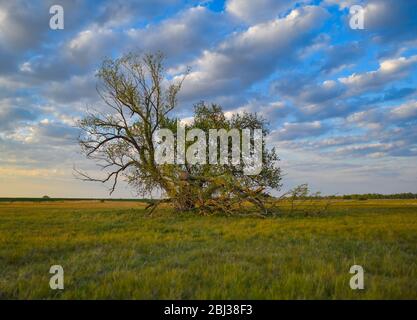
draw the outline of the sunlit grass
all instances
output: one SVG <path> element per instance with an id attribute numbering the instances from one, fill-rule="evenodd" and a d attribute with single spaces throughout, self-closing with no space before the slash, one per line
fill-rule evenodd
<path id="1" fill-rule="evenodd" d="M 275 218 L 238 218 L 217 216 L 199 217 L 188 214 L 177 214 L 164 207 L 149 218 L 144 211 L 145 204 L 137 202 L 111 202 L 89 201 L 22 203 L 0 203 L 0 298 L 77 299 L 119 298 L 129 299 L 324 299 L 417 298 L 417 200 L 388 200 L 354 201 L 333 202 L 328 213 L 317 217 L 290 216 L 283 211 L 283 215 Z M 349 286 L 349 269 L 352 264 L 361 264 L 365 270 L 365 290 L 351 290 Z M 65 289 L 54 291 L 49 288 L 49 267 L 54 264 L 62 265 L 65 271 Z"/>

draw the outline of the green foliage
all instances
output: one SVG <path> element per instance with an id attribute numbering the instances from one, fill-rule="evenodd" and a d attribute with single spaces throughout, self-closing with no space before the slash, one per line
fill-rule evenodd
<path id="1" fill-rule="evenodd" d="M 237 129 L 240 133 L 244 129 L 259 129 L 263 130 L 262 153 L 262 170 L 258 175 L 246 176 L 243 170 L 244 162 L 241 154 L 240 165 L 221 164 L 215 165 L 211 164 L 199 165 L 163 165 L 164 174 L 176 178 L 178 182 L 177 186 L 178 190 L 175 194 L 171 194 L 171 200 L 178 204 L 180 209 L 193 210 L 203 215 L 215 213 L 238 214 L 250 213 L 267 214 L 266 202 L 269 198 L 268 190 L 279 190 L 281 186 L 281 171 L 277 164 L 279 159 L 274 149 L 268 150 L 265 144 L 265 138 L 268 132 L 267 125 L 264 119 L 255 114 L 246 113 L 233 115 L 229 120 L 225 115 L 220 105 L 213 104 L 208 105 L 201 101 L 194 108 L 194 120 L 185 126 L 186 131 L 197 128 L 207 132 L 211 129 L 223 129 L 227 131 Z M 169 128 L 176 132 L 176 123 L 172 122 Z M 217 147 L 218 162 L 220 154 L 220 143 Z M 209 136 L 206 135 L 206 145 L 209 145 Z M 230 155 L 232 146 L 229 142 L 228 147 Z"/>

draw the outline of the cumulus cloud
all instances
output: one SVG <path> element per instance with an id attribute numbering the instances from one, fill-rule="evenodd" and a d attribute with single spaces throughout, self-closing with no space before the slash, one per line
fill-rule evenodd
<path id="1" fill-rule="evenodd" d="M 413 120 L 417 119 L 417 101 L 412 101 L 391 109 L 390 112 L 390 118 L 396 120 Z"/>
<path id="2" fill-rule="evenodd" d="M 336 5 L 342 10 L 358 4 L 362 4 L 364 2 L 361 0 L 324 0 L 324 3 L 327 5 Z"/>
<path id="3" fill-rule="evenodd" d="M 347 118 L 347 122 L 353 125 L 367 129 L 366 136 L 364 136 L 368 142 L 358 145 L 347 146 L 338 150 L 338 152 L 349 153 L 347 152 L 367 154 L 376 152 L 370 152 L 377 149 L 380 155 L 403 156 L 413 156 L 417 155 L 416 151 L 417 143 L 417 131 L 415 127 L 415 123 L 417 119 L 417 101 L 409 101 L 396 106 L 376 108 L 354 113 Z M 372 143 L 368 141 L 373 139 L 377 142 Z"/>
<path id="4" fill-rule="evenodd" d="M 226 11 L 233 16 L 250 24 L 257 23 L 275 18 L 281 13 L 293 7 L 297 1 L 291 0 L 260 0 L 256 1 L 248 0 L 228 0 L 226 3 Z"/>
<path id="5" fill-rule="evenodd" d="M 290 123 L 284 123 L 283 127 L 280 129 L 272 132 L 271 137 L 272 140 L 289 140 L 302 139 L 314 137 L 319 136 L 327 132 L 330 128 L 322 123 L 318 121 L 312 122 Z"/>
<path id="6" fill-rule="evenodd" d="M 287 150 L 293 150 L 313 152 L 329 158 L 340 157 L 358 158 L 405 157 L 417 157 L 417 129 L 415 125 L 417 121 L 417 103 L 414 99 L 404 103 L 392 106 L 375 107 L 370 109 L 353 113 L 344 120 L 329 122 L 309 122 L 287 123 L 280 129 L 274 130 L 269 140 L 269 144 L 275 144 L 280 148 Z M 342 131 L 350 134 L 341 135 Z M 329 133 L 335 132 L 334 136 Z"/>
<path id="7" fill-rule="evenodd" d="M 388 126 L 393 125 L 402 125 L 406 122 L 417 120 L 417 101 L 408 101 L 403 104 L 394 107 L 374 108 L 367 110 L 359 112 L 354 113 L 347 118 L 348 122 L 363 126 L 367 126 L 373 128 L 379 128 Z"/>
<path id="8" fill-rule="evenodd" d="M 116 34 L 113 30 L 102 28 L 94 24 L 89 26 L 78 32 L 67 41 L 62 43 L 50 51 L 32 57 L 21 64 L 21 73 L 33 81 L 40 80 L 44 80 L 61 81 L 69 78 L 74 75 L 82 75 L 89 72 L 97 67 L 103 59 L 111 55 L 114 46 L 118 46 L 122 44 L 123 38 Z"/>
<path id="9" fill-rule="evenodd" d="M 299 46 L 307 44 L 312 38 L 312 31 L 320 27 L 321 22 L 325 20 L 328 14 L 321 7 L 308 6 L 293 11 L 283 18 L 252 26 L 245 31 L 234 35 L 222 43 L 214 50 L 207 50 L 192 64 L 193 70 L 189 75 L 184 85 L 182 96 L 189 99 L 195 99 L 203 97 L 218 95 L 247 88 L 255 82 L 272 73 L 278 65 L 285 66 L 296 52 Z"/>
<path id="10" fill-rule="evenodd" d="M 349 8 L 354 5 L 361 5 L 364 9 L 364 22 L 365 32 L 372 36 L 373 40 L 381 43 L 386 42 L 399 43 L 417 39 L 416 31 L 417 27 L 417 14 L 415 1 L 405 0 L 370 0 L 366 1 L 362 0 L 326 0 L 322 3 L 326 5 L 337 5 L 340 10 L 344 10 L 348 16 Z"/>
<path id="11" fill-rule="evenodd" d="M 66 144 L 75 145 L 79 134 L 79 129 L 65 124 L 47 121 L 41 121 L 35 126 L 31 127 L 31 137 L 30 142 L 45 143 L 49 145 L 54 144 L 59 145 Z"/>
<path id="12" fill-rule="evenodd" d="M 272 91 L 291 101 L 297 114 L 298 118 L 304 121 L 324 119 L 341 116 L 353 111 L 360 106 L 358 103 L 342 99 L 347 91 L 346 87 L 338 81 L 334 80 L 325 80 L 319 83 L 315 83 L 315 78 L 308 76 L 306 77 L 301 74 L 292 74 L 276 80 L 272 83 Z"/>
<path id="13" fill-rule="evenodd" d="M 5 131 L 1 132 L 3 137 L 7 139 L 11 142 L 23 142 L 34 145 L 41 144 L 46 146 L 53 145 L 61 146 L 66 143 L 75 147 L 79 131 L 74 125 L 56 121 L 45 118 L 42 119 L 25 114 L 22 117 L 23 109 L 20 114 L 12 114 L 14 121 L 20 121 L 17 125 L 5 127 Z"/>
<path id="14" fill-rule="evenodd" d="M 181 12 L 175 16 L 165 20 L 158 24 L 148 26 L 144 28 L 134 28 L 127 30 L 128 39 L 127 50 L 133 51 L 137 50 L 148 51 L 161 51 L 167 54 L 168 63 L 179 62 L 195 58 L 196 55 L 201 53 L 206 48 L 214 44 L 219 38 L 229 27 L 218 13 L 213 12 L 202 6 L 196 6 Z"/>
<path id="15" fill-rule="evenodd" d="M 111 53 L 111 48 L 108 44 L 118 45 L 118 36 L 113 31 L 113 30 L 92 25 L 90 28 L 81 31 L 72 39 L 68 42 L 64 48 L 64 54 L 68 56 L 71 62 L 83 66 L 87 66 L 92 63 L 96 62 L 98 58 L 104 58 L 106 54 Z"/>
<path id="16" fill-rule="evenodd" d="M 409 73 L 411 69 L 417 62 L 417 54 L 407 58 L 403 57 L 392 59 L 382 61 L 378 69 L 377 70 L 359 74 L 353 74 L 347 77 L 343 77 L 339 78 L 339 81 L 347 86 L 356 93 L 362 92 L 367 90 L 385 86 L 385 85 L 394 80 L 402 78 Z"/>
<path id="17" fill-rule="evenodd" d="M 0 102 L 0 132 L 4 132 L 10 130 L 19 126 L 22 122 L 35 120 L 38 116 L 38 113 L 34 110 L 30 108 L 24 107 L 17 105 L 13 105 L 14 101 L 9 100 L 11 99 L 6 99 Z"/>
<path id="18" fill-rule="evenodd" d="M 0 46 L 4 51 L 13 50 L 20 50 L 25 49 L 39 45 L 45 34 L 48 31 L 49 11 L 45 3 L 37 4 L 32 1 L 12 1 L 2 0 L 0 3 Z"/>
<path id="19" fill-rule="evenodd" d="M 417 55 L 407 57 L 402 57 L 391 59 L 381 61 L 378 69 L 373 71 L 367 71 L 360 73 L 354 73 L 348 76 L 342 77 L 332 80 L 324 80 L 317 83 L 317 74 L 312 75 L 301 73 L 292 73 L 274 80 L 271 86 L 273 92 L 279 94 L 280 96 L 290 100 L 297 110 L 297 116 L 304 121 L 309 120 L 315 120 L 346 116 L 362 108 L 368 108 L 378 103 L 401 99 L 414 94 L 416 88 L 398 88 L 392 87 L 379 94 L 378 90 L 384 89 L 397 81 L 407 79 L 417 62 Z M 378 95 L 371 97 L 365 96 L 374 93 Z"/>
<path id="20" fill-rule="evenodd" d="M 299 95 L 300 99 L 306 103 L 311 104 L 323 103 L 336 97 L 338 97 L 343 93 L 344 89 L 340 84 L 333 80 L 327 80 L 317 85 L 312 85 L 306 86 L 300 90 Z"/>
<path id="21" fill-rule="evenodd" d="M 414 1 L 404 0 L 371 0 L 366 3 L 364 15 L 365 15 L 365 29 L 375 34 L 375 40 L 380 41 L 391 41 L 395 42 L 407 40 L 413 40 L 417 39 L 417 35 L 415 31 L 417 28 L 417 15 L 416 4 Z"/>
<path id="22" fill-rule="evenodd" d="M 326 56 L 321 70 L 327 73 L 345 68 L 350 64 L 362 57 L 364 53 L 364 44 L 360 44 L 356 42 L 351 42 L 353 43 L 349 43 L 333 46 L 332 46 L 326 50 Z"/>
<path id="23" fill-rule="evenodd" d="M 93 72 L 85 75 L 80 76 L 76 75 L 72 76 L 69 80 L 65 81 L 50 81 L 48 86 L 43 88 L 42 89 L 43 96 L 47 98 L 54 103 L 58 103 L 62 104 L 74 102 L 94 102 L 98 100 L 98 94 L 96 90 L 96 86 L 97 80 Z"/>
<path id="24" fill-rule="evenodd" d="M 343 155 L 367 155 L 373 157 L 380 157 L 384 155 L 391 150 L 396 147 L 396 143 L 366 143 L 368 144 L 352 145 L 343 147 L 336 149 L 336 154 Z"/>
<path id="25" fill-rule="evenodd" d="M 383 102 L 393 100 L 404 98 L 405 98 L 414 94 L 417 92 L 417 88 L 407 87 L 402 88 L 398 88 L 392 87 L 394 88 L 388 89 L 386 90 L 381 98 L 374 100 L 378 102 Z"/>
<path id="26" fill-rule="evenodd" d="M 143 20 L 151 18 L 155 18 L 174 9 L 178 9 L 183 2 L 180 0 L 132 0 L 128 1 L 122 0 L 112 0 L 110 1 L 104 1 L 103 5 L 99 7 L 99 12 L 96 21 L 101 24 L 107 27 L 116 27 L 126 25 L 134 20 Z M 194 4 L 199 2 L 195 0 L 187 2 Z"/>

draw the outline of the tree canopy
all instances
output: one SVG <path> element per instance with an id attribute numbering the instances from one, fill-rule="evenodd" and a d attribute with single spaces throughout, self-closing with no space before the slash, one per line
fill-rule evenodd
<path id="1" fill-rule="evenodd" d="M 281 187 L 281 171 L 277 164 L 279 159 L 274 149 L 269 150 L 264 143 L 269 130 L 266 121 L 256 113 L 239 113 L 227 118 L 221 106 L 202 102 L 195 105 L 193 120 L 180 126 L 180 119 L 174 116 L 172 111 L 178 106 L 178 94 L 186 76 L 176 81 L 168 82 L 165 73 L 162 53 L 140 55 L 128 54 L 118 59 L 109 59 L 104 61 L 97 74 L 99 79 L 98 92 L 107 107 L 88 111 L 84 118 L 78 124 L 82 131 L 79 140 L 83 153 L 90 159 L 95 160 L 105 173 L 104 177 L 98 178 L 77 170 L 83 180 L 111 183 L 110 192 L 114 191 L 120 179 L 124 179 L 141 195 L 151 194 L 155 190 L 161 190 L 164 196 L 161 201 L 170 203 L 179 210 L 189 210 L 204 214 L 220 212 L 228 214 L 242 213 L 255 208 L 257 213 L 263 215 L 267 213 L 265 202 L 269 197 L 268 192 Z M 175 149 L 163 152 L 174 152 L 179 148 L 180 128 L 187 134 L 194 129 L 199 129 L 205 132 L 216 129 L 228 134 L 225 142 L 228 162 L 221 162 L 222 149 L 222 141 L 210 139 L 208 135 L 204 137 L 206 146 L 214 145 L 218 149 L 217 158 L 198 163 L 159 163 L 155 157 L 162 142 L 155 139 L 155 134 L 162 129 L 169 129 L 175 137 Z M 239 162 L 233 162 L 233 139 L 231 129 L 236 129 L 239 134 L 237 145 L 241 151 L 245 147 L 241 133 L 248 129 L 261 131 L 261 149 L 260 168 L 256 174 L 246 174 L 244 153 L 239 154 Z M 190 150 L 195 142 L 187 139 L 184 148 Z M 255 146 L 255 135 L 249 137 L 252 153 Z M 157 206 L 154 202 L 151 211 Z M 206 152 L 203 157 L 210 157 Z M 178 158 L 178 151 L 174 156 Z"/>

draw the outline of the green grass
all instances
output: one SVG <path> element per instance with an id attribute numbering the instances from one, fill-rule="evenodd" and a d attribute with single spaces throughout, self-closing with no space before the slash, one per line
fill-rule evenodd
<path id="1" fill-rule="evenodd" d="M 326 215 L 318 217 L 288 216 L 264 219 L 254 218 L 235 218 L 219 216 L 201 217 L 174 213 L 167 209 L 161 209 L 152 217 L 145 216 L 143 204 L 136 202 L 73 201 L 69 202 L 0 202 L 0 299 L 260 299 L 417 299 L 417 200 L 374 200 L 369 201 L 337 201 Z M 49 267 L 54 264 L 62 265 L 65 271 L 65 290 L 54 290 L 49 289 Z M 365 270 L 365 290 L 351 290 L 349 286 L 349 269 L 352 264 L 362 265 Z"/>

